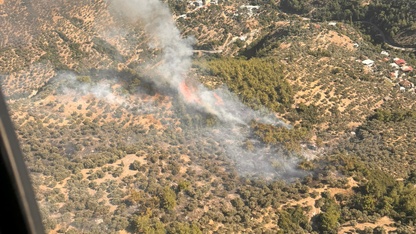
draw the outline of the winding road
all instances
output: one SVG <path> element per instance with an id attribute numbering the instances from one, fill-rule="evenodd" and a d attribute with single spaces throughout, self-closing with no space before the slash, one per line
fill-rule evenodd
<path id="1" fill-rule="evenodd" d="M 378 26 L 371 22 L 367 21 L 357 21 L 359 22 L 371 25 L 372 26 L 379 32 L 379 34 L 382 38 L 385 44 L 389 47 L 393 49 L 398 50 L 410 52 L 416 52 L 416 48 L 408 47 L 395 46 L 394 44 L 397 44 L 390 38 L 386 37 L 384 33 Z"/>

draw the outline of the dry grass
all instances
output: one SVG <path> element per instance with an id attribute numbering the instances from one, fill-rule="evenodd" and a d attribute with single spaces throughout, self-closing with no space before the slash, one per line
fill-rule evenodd
<path id="1" fill-rule="evenodd" d="M 329 32 L 323 34 L 319 34 L 317 38 L 314 40 L 324 42 L 322 43 L 326 45 L 326 49 L 328 46 L 330 44 L 328 43 L 337 45 L 337 46 L 345 48 L 349 50 L 356 50 L 356 48 L 354 46 L 354 42 L 346 35 L 340 34 L 332 30 L 327 31 Z"/>
<path id="2" fill-rule="evenodd" d="M 384 229 L 387 233 L 394 232 L 397 228 L 390 226 L 395 223 L 394 222 L 390 217 L 384 216 L 377 220 L 376 222 L 372 223 L 367 222 L 365 223 L 360 223 L 353 225 L 350 223 L 347 224 L 342 226 L 338 231 L 339 234 L 350 233 L 359 233 L 355 231 L 357 230 L 361 230 L 362 231 L 366 228 L 368 227 L 373 229 L 377 227 L 383 227 Z"/>
<path id="3" fill-rule="evenodd" d="M 318 194 L 315 198 L 309 197 L 296 201 L 290 201 L 287 203 L 280 206 L 280 209 L 286 206 L 292 207 L 293 206 L 299 205 L 303 207 L 311 207 L 310 211 L 307 214 L 307 215 L 310 221 L 313 216 L 314 216 L 320 213 L 321 212 L 320 208 L 316 208 L 315 205 L 316 201 L 323 197 L 321 197 L 321 192 L 329 192 L 333 198 L 336 194 L 340 194 L 351 195 L 353 192 L 353 187 L 354 187 L 358 186 L 357 182 L 351 177 L 350 178 L 349 176 L 347 185 L 350 187 L 346 189 L 342 188 L 330 188 L 326 185 L 322 188 L 312 189 L 308 192 L 313 193 L 318 193 Z"/>

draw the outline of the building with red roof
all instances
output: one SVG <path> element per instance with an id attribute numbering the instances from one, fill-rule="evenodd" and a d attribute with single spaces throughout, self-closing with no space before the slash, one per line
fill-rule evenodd
<path id="1" fill-rule="evenodd" d="M 402 65 L 401 70 L 405 72 L 409 72 L 413 71 L 413 68 L 410 66 L 403 66 Z"/>
<path id="2" fill-rule="evenodd" d="M 406 61 L 403 59 L 398 59 L 394 61 L 397 65 L 402 65 L 406 64 Z"/>

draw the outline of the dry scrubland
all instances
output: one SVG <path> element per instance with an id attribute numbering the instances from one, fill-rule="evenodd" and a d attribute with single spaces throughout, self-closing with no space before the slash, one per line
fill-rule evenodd
<path id="1" fill-rule="evenodd" d="M 254 121 L 244 126 L 229 126 L 218 117 L 184 102 L 177 90 L 152 82 L 161 75 L 153 70 L 162 64 L 161 54 L 140 22 L 129 24 L 110 10 L 104 1 L 98 0 L 87 4 L 80 1 L 49 3 L 0 0 L 1 39 L 0 44 L 0 70 L 2 86 L 31 176 L 48 233 L 288 233 L 337 233 L 383 233 L 382 230 L 400 233 L 414 232 L 415 202 L 415 158 L 416 114 L 413 110 L 416 96 L 413 90 L 399 91 L 398 79 L 391 79 L 393 57 L 404 58 L 411 65 L 416 66 L 414 55 L 388 49 L 376 44 L 356 25 L 340 22 L 334 26 L 325 21 L 317 22 L 284 11 L 274 3 L 262 3 L 259 10 L 251 12 L 233 1 L 201 8 L 184 7 L 182 2 L 168 1 L 182 36 L 195 36 L 194 55 L 188 79 L 202 82 L 209 89 L 227 86 L 248 106 L 257 109 L 264 106 L 294 128 L 290 129 Z M 260 168 L 252 167 L 258 162 L 267 164 L 275 177 L 264 178 Z M 244 142 L 239 138 L 222 139 L 227 132 L 241 131 Z M 415 72 L 401 72 L 410 82 L 415 82 Z M 369 68 L 360 62 L 366 59 L 374 60 L 374 65 Z M 242 152 L 253 157 L 248 160 L 234 152 Z M 288 164 L 282 158 L 295 160 L 297 164 Z M 390 53 L 389 57 L 379 54 L 383 49 Z M 186 17 L 178 17 L 187 11 Z"/>

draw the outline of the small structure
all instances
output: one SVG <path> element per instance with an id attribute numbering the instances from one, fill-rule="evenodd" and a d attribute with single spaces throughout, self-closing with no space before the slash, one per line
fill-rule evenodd
<path id="1" fill-rule="evenodd" d="M 395 63 L 390 63 L 390 66 L 396 69 L 399 69 L 400 68 L 399 65 L 398 65 Z"/>
<path id="2" fill-rule="evenodd" d="M 389 56 L 389 53 L 385 51 L 383 51 L 382 50 L 381 55 L 388 56 Z"/>
<path id="3" fill-rule="evenodd" d="M 327 24 L 330 26 L 336 26 L 337 24 L 338 23 L 332 21 Z"/>
<path id="4" fill-rule="evenodd" d="M 192 3 L 194 6 L 195 7 L 202 7 L 203 5 L 203 1 L 201 0 L 197 0 Z"/>
<path id="5" fill-rule="evenodd" d="M 396 58 L 395 57 L 394 61 L 396 64 L 400 66 L 406 64 L 406 61 L 404 59 Z"/>
<path id="6" fill-rule="evenodd" d="M 365 59 L 367 60 L 363 60 L 362 63 L 365 65 L 370 67 L 374 65 L 374 61 L 369 59 Z"/>
<path id="7" fill-rule="evenodd" d="M 407 80 L 403 80 L 399 82 L 399 86 L 402 87 L 406 88 L 404 89 L 409 89 L 414 87 L 414 84 L 411 82 Z"/>
<path id="8" fill-rule="evenodd" d="M 405 72 L 409 72 L 413 71 L 413 68 L 411 66 L 407 66 L 405 65 L 401 67 L 401 70 Z"/>
<path id="9" fill-rule="evenodd" d="M 201 7 L 202 5 L 202 1 L 198 2 L 200 1 L 196 1 L 192 3 L 194 7 Z"/>

